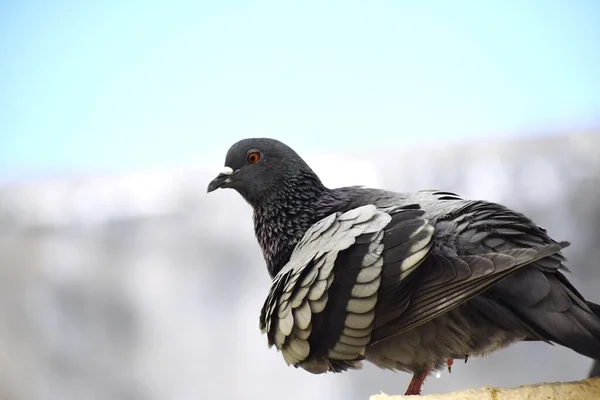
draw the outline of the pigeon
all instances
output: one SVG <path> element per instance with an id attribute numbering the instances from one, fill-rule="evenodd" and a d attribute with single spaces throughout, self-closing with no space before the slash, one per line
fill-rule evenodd
<path id="1" fill-rule="evenodd" d="M 540 341 L 564 346 L 593 359 L 600 359 L 600 306 L 586 300 L 564 275 L 568 271 L 562 251 L 570 242 L 553 240 L 545 230 L 527 217 L 500 204 L 481 200 L 468 200 L 455 193 L 441 190 L 422 190 L 410 194 L 360 186 L 329 188 L 294 150 L 280 141 L 268 138 L 251 138 L 238 141 L 227 151 L 224 169 L 208 184 L 207 193 L 227 188 L 236 190 L 252 208 L 255 234 L 272 281 L 270 289 L 260 313 L 259 327 L 266 336 L 269 347 L 275 346 L 287 364 L 314 374 L 360 369 L 365 361 L 384 369 L 413 373 L 406 395 L 419 395 L 427 375 L 452 364 L 452 360 L 486 355 L 521 341 Z"/>

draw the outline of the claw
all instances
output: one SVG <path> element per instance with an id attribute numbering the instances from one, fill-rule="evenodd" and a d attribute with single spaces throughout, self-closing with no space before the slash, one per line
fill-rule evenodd
<path id="1" fill-rule="evenodd" d="M 450 359 L 452 358 L 448 359 L 447 360 L 447 368 L 449 373 L 451 373 L 451 369 L 454 362 L 454 359 Z"/>

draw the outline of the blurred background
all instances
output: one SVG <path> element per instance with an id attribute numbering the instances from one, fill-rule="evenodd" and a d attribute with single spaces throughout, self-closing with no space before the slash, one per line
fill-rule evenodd
<path id="1" fill-rule="evenodd" d="M 270 283 L 252 228 L 251 209 L 233 190 L 205 195 L 207 182 L 221 169 L 228 146 L 243 137 L 273 136 L 296 148 L 330 186 L 358 184 L 404 191 L 433 188 L 455 191 L 467 197 L 497 201 L 528 214 L 558 239 L 574 243 L 567 250 L 572 282 L 592 301 L 600 302 L 600 9 L 598 1 L 384 1 L 362 2 L 191 1 L 53 2 L 25 0 L 0 2 L 0 400 L 100 399 L 133 400 L 241 399 L 365 399 L 378 392 L 403 394 L 410 375 L 383 371 L 367 364 L 362 371 L 317 376 L 286 366 L 281 356 L 267 345 L 258 328 L 259 313 Z M 527 342 L 488 357 L 455 364 L 452 371 L 426 381 L 424 394 L 487 385 L 512 386 L 543 381 L 582 379 L 590 370 L 591 360 L 558 346 Z"/>

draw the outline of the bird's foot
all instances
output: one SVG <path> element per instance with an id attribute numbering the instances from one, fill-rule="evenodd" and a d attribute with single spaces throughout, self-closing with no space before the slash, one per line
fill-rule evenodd
<path id="1" fill-rule="evenodd" d="M 454 362 L 454 359 L 449 358 L 448 360 L 447 358 L 447 368 L 449 373 L 451 373 L 451 369 Z"/>
<path id="2" fill-rule="evenodd" d="M 419 373 L 413 373 L 413 376 L 406 391 L 404 395 L 406 396 L 413 395 L 420 395 L 422 386 L 429 373 L 431 369 L 429 368 L 424 371 L 425 372 Z"/>

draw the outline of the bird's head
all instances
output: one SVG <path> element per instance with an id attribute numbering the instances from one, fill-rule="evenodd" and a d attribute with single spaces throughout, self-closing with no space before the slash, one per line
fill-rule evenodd
<path id="1" fill-rule="evenodd" d="M 307 179 L 322 187 L 319 180 L 310 168 L 298 154 L 288 146 L 278 140 L 266 138 L 251 138 L 241 140 L 232 145 L 226 155 L 224 169 L 208 185 L 207 192 L 209 193 L 219 188 L 232 188 L 242 195 L 247 202 L 254 206 L 278 193 L 292 185 L 297 185 L 300 180 Z"/>

